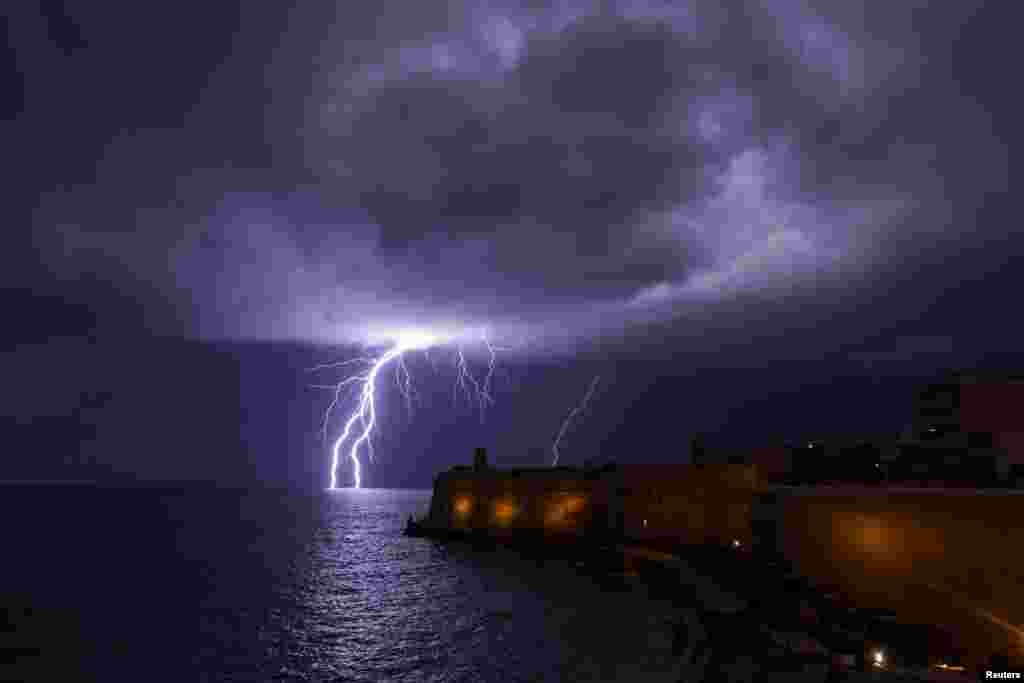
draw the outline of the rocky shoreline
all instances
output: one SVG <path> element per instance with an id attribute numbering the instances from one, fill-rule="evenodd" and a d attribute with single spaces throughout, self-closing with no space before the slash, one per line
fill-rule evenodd
<path id="1" fill-rule="evenodd" d="M 834 586 L 817 585 L 798 575 L 785 562 L 757 559 L 741 551 L 689 548 L 673 553 L 626 546 L 622 552 L 637 563 L 639 576 L 660 592 L 677 595 L 681 612 L 674 641 L 680 645 L 679 681 L 725 680 L 734 681 L 762 680 L 764 676 L 786 674 L 787 680 L 826 681 L 896 680 L 921 681 L 974 681 L 964 666 L 964 656 L 939 628 L 898 623 L 890 611 L 855 608 Z M 936 659 L 940 657 L 947 668 L 935 668 Z"/>
<path id="2" fill-rule="evenodd" d="M 654 548 L 583 535 L 561 538 L 556 542 L 540 534 L 523 533 L 499 539 L 485 533 L 434 533 L 411 524 L 411 535 L 467 542 L 483 549 L 507 544 L 526 554 L 571 558 L 579 571 L 587 573 L 612 590 L 629 582 L 643 582 L 653 594 L 672 603 L 678 614 L 668 626 L 675 668 L 666 681 L 763 680 L 765 676 L 784 675 L 788 681 L 850 681 L 873 680 L 955 681 L 975 680 L 965 669 L 964 655 L 939 628 L 899 624 L 887 610 L 855 607 L 835 587 L 816 584 L 800 576 L 783 559 L 754 556 L 744 548 L 676 547 Z M 941 656 L 946 669 L 935 668 L 936 656 Z"/>

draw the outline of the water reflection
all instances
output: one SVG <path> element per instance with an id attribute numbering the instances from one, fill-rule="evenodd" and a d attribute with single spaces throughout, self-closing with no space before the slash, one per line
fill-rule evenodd
<path id="1" fill-rule="evenodd" d="M 54 605 L 56 610 L 31 618 L 14 615 L 12 627 L 37 636 L 41 662 L 67 667 L 76 680 L 117 680 L 127 676 L 152 680 L 266 681 L 272 680 L 433 681 L 598 680 L 642 680 L 637 670 L 670 670 L 672 661 L 655 643 L 673 608 L 629 584 L 612 594 L 566 560 L 522 556 L 507 549 L 484 550 L 405 537 L 400 533 L 409 514 L 421 514 L 430 500 L 428 491 L 361 490 L 299 495 L 265 491 L 227 491 L 211 489 L 152 492 L 83 491 L 59 497 L 7 498 L 7 517 L 35 515 L 32 532 L 10 534 L 5 600 L 10 604 Z"/>

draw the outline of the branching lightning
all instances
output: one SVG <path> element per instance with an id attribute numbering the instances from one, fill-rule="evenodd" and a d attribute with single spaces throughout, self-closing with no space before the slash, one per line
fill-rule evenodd
<path id="1" fill-rule="evenodd" d="M 338 489 L 338 468 L 345 453 L 352 463 L 354 488 L 362 488 L 362 465 L 359 452 L 365 448 L 371 463 L 374 457 L 372 436 L 377 425 L 377 381 L 382 370 L 392 364 L 395 369 L 395 382 L 411 414 L 415 395 L 413 380 L 406 361 L 408 352 L 422 351 L 433 366 L 428 350 L 441 346 L 454 346 L 456 375 L 454 389 L 456 398 L 460 390 L 479 406 L 482 420 L 486 407 L 493 404 L 492 385 L 498 347 L 492 346 L 485 332 L 478 336 L 488 354 L 487 373 L 482 382 L 474 376 L 461 343 L 456 342 L 454 337 L 442 336 L 418 330 L 397 333 L 391 346 L 377 355 L 368 355 L 342 361 L 322 364 L 312 367 L 310 371 L 332 370 L 360 365 L 366 368 L 331 385 L 313 385 L 317 388 L 328 388 L 334 393 L 322 419 L 321 430 L 326 443 L 332 417 L 348 388 L 356 387 L 355 406 L 345 422 L 341 433 L 333 440 L 331 448 L 330 489 Z"/>
<path id="2" fill-rule="evenodd" d="M 557 466 L 560 456 L 559 447 L 564 436 L 573 420 L 585 409 L 592 397 L 600 380 L 600 376 L 595 376 L 579 404 L 575 406 L 562 422 L 561 427 L 552 446 L 552 456 L 553 454 L 552 466 Z"/>
<path id="3" fill-rule="evenodd" d="M 489 405 L 493 405 L 493 398 L 491 394 L 491 386 L 496 358 L 495 349 L 484 334 L 481 340 L 487 350 L 489 358 L 487 373 L 482 383 L 477 381 L 470 369 L 465 355 L 461 347 L 457 348 L 456 367 L 457 374 L 456 381 L 456 389 L 462 389 L 471 402 L 475 397 L 478 404 L 482 421 L 486 409 Z"/>

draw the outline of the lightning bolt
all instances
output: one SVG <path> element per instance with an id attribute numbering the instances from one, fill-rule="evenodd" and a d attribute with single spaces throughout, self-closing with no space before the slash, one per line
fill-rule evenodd
<path id="1" fill-rule="evenodd" d="M 358 404 L 346 422 L 342 434 L 333 442 L 332 453 L 330 488 L 337 489 L 337 471 L 342 449 L 353 433 L 358 422 L 360 431 L 352 442 L 348 454 L 354 469 L 354 488 L 361 488 L 361 464 L 358 456 L 360 447 L 365 443 L 373 459 L 371 437 L 376 421 L 376 380 L 381 370 L 387 365 L 404 354 L 408 349 L 399 342 L 374 361 L 367 372 L 349 378 L 338 383 L 335 397 L 324 422 L 324 430 L 329 421 L 330 413 L 337 404 L 342 389 L 349 384 L 356 383 L 360 385 Z"/>
<path id="2" fill-rule="evenodd" d="M 482 342 L 487 350 L 489 355 L 488 370 L 484 380 L 482 397 L 485 398 L 488 403 L 493 404 L 493 399 L 491 393 L 491 388 L 496 361 L 496 348 L 492 346 L 486 334 L 482 334 Z"/>
<path id="3" fill-rule="evenodd" d="M 593 395 L 600 380 L 600 376 L 595 376 L 588 388 L 581 401 L 566 417 L 563 422 L 555 440 L 552 446 L 552 453 L 553 455 L 552 466 L 557 466 L 560 455 L 559 447 L 563 438 L 574 418 L 585 409 Z"/>
<path id="4" fill-rule="evenodd" d="M 372 463 L 374 457 L 372 436 L 377 425 L 377 402 L 378 380 L 381 372 L 390 365 L 394 365 L 396 386 L 402 395 L 411 415 L 415 394 L 413 380 L 405 358 L 409 352 L 423 352 L 429 362 L 435 364 L 428 352 L 434 347 L 451 344 L 450 339 L 419 331 L 406 331 L 396 335 L 397 340 L 386 350 L 376 355 L 367 355 L 342 361 L 320 364 L 308 369 L 310 372 L 345 368 L 357 365 L 365 366 L 364 370 L 347 377 L 332 385 L 312 385 L 313 387 L 331 389 L 333 395 L 321 422 L 321 432 L 326 443 L 332 416 L 343 399 L 346 389 L 356 388 L 356 405 L 346 420 L 340 435 L 333 440 L 331 448 L 330 489 L 338 489 L 338 469 L 345 454 L 352 463 L 354 488 L 362 488 L 362 465 L 359 455 L 364 447 Z M 494 404 L 491 390 L 498 347 L 493 346 L 485 333 L 480 333 L 480 340 L 488 354 L 487 374 L 481 383 L 475 378 L 461 344 L 454 344 L 456 376 L 454 389 L 456 393 L 461 389 L 469 401 L 478 403 L 483 420 L 485 407 Z"/>
<path id="5" fill-rule="evenodd" d="M 455 391 L 462 389 L 470 403 L 475 398 L 480 410 L 481 422 L 484 418 L 486 408 L 494 403 L 491 388 L 496 360 L 496 349 L 484 333 L 481 337 L 481 342 L 488 352 L 488 360 L 487 371 L 482 383 L 477 380 L 471 370 L 461 346 L 456 349 L 456 376 Z"/>

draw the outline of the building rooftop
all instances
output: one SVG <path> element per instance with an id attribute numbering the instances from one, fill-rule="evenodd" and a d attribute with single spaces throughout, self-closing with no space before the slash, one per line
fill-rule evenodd
<path id="1" fill-rule="evenodd" d="M 1024 383 L 1024 370 L 1020 369 L 962 369 L 948 371 L 942 378 L 946 381 L 960 384 L 983 383 Z"/>
<path id="2" fill-rule="evenodd" d="M 497 467 L 489 465 L 481 468 L 477 468 L 470 465 L 456 465 L 441 474 L 444 476 L 453 476 L 479 478 L 491 478 L 497 476 L 505 477 L 558 478 L 563 478 L 567 476 L 579 477 L 606 470 L 609 466 L 591 469 L 577 466 L 564 465 L 560 466 L 525 466 Z"/>

